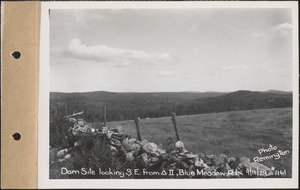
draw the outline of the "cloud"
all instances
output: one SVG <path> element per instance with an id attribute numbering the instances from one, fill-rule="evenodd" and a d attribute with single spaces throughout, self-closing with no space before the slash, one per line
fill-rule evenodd
<path id="1" fill-rule="evenodd" d="M 281 23 L 266 30 L 262 30 L 258 32 L 254 32 L 252 35 L 252 36 L 257 38 L 262 37 L 282 37 L 287 35 L 291 32 L 293 27 L 292 23 Z"/>
<path id="2" fill-rule="evenodd" d="M 162 70 L 158 71 L 157 75 L 160 77 L 165 77 L 175 74 L 171 71 L 165 71 Z"/>
<path id="3" fill-rule="evenodd" d="M 221 70 L 226 70 L 224 71 L 229 70 L 247 70 L 251 68 L 248 66 L 244 66 L 232 65 L 228 65 L 230 66 L 225 66 L 221 67 Z"/>
<path id="4" fill-rule="evenodd" d="M 277 25 L 270 29 L 271 31 L 276 32 L 284 33 L 284 32 L 292 30 L 293 26 L 292 23 L 284 23 Z"/>
<path id="5" fill-rule="evenodd" d="M 110 63 L 118 67 L 124 67 L 129 66 L 133 64 L 148 64 L 161 65 L 166 64 L 172 61 L 172 59 L 170 55 L 166 53 L 150 53 L 139 50 L 122 49 L 118 48 L 111 47 L 104 45 L 83 45 L 79 39 L 72 39 L 69 44 L 65 51 L 65 55 L 74 58 L 84 60 L 92 60 L 98 62 L 103 62 Z"/>

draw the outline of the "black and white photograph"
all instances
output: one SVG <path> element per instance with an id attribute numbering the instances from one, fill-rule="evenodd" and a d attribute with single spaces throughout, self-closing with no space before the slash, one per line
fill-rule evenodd
<path id="1" fill-rule="evenodd" d="M 219 179 L 248 179 L 293 178 L 293 167 L 297 167 L 293 158 L 293 126 L 295 117 L 294 86 L 295 53 L 293 43 L 295 22 L 292 8 L 212 8 L 180 8 L 155 8 L 146 6 L 142 8 L 49 8 L 49 26 L 48 105 L 48 126 L 43 126 L 44 130 L 48 130 L 49 166 L 49 180 L 86 179 L 150 179 L 188 179 L 192 181 Z"/>

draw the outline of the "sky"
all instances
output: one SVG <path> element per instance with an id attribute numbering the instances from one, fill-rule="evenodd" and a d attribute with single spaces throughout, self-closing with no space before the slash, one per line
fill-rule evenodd
<path id="1" fill-rule="evenodd" d="M 147 92 L 212 91 L 229 92 L 239 90 L 248 90 L 263 91 L 271 89 L 292 91 L 292 31 L 293 27 L 291 9 L 267 9 L 262 9 L 125 9 L 68 9 L 51 9 L 50 14 L 50 91 L 65 92 L 107 91 L 118 92 Z"/>

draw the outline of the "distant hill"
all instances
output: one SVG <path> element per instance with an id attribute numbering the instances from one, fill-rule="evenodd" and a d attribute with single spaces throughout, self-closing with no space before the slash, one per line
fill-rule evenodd
<path id="1" fill-rule="evenodd" d="M 74 93 L 70 93 L 50 92 L 50 117 L 52 117 L 56 109 L 59 113 L 59 115 L 63 115 L 87 109 L 87 117 L 91 120 L 102 120 L 103 110 L 103 106 L 107 106 L 107 118 L 109 121 L 114 120 L 132 119 L 138 116 L 143 117 L 158 117 L 163 116 L 158 109 L 166 107 L 171 108 L 177 105 L 192 101 L 196 99 L 202 98 L 219 96 L 225 94 L 220 92 L 153 92 L 137 93 L 135 92 L 121 93 L 102 91 L 95 91 L 97 92 Z"/>
<path id="2" fill-rule="evenodd" d="M 269 93 L 282 94 L 291 94 L 292 92 L 285 91 L 281 91 L 272 89 L 269 90 L 264 92 Z"/>
<path id="3" fill-rule="evenodd" d="M 277 108 L 292 107 L 292 93 L 288 92 L 284 92 L 280 91 L 278 93 L 274 91 L 271 92 L 267 91 L 265 92 L 249 91 L 243 90 L 229 93 L 216 97 L 211 97 L 201 98 L 188 102 L 190 103 L 182 104 L 177 106 L 174 111 L 179 115 L 192 114 L 210 113 L 217 112 L 233 111 L 244 110 L 262 109 L 271 108 Z"/>
<path id="4" fill-rule="evenodd" d="M 259 92 L 251 91 L 238 91 L 229 93 L 219 92 L 152 92 L 138 93 L 134 92 L 126 93 L 120 93 L 103 91 L 79 93 L 70 93 L 50 92 L 50 118 L 52 118 L 56 109 L 59 115 L 64 115 L 79 111 L 87 110 L 85 117 L 90 121 L 103 121 L 103 106 L 107 106 L 107 120 L 110 121 L 125 120 L 132 119 L 136 117 L 151 117 L 149 118 L 167 116 L 174 112 L 178 115 L 196 114 L 228 111 L 273 108 L 292 107 L 292 93 L 272 90 L 272 91 Z"/>

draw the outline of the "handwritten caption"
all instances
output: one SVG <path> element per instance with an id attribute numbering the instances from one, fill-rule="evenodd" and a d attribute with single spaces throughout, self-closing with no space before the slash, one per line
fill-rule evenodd
<path id="1" fill-rule="evenodd" d="M 278 149 L 277 146 L 274 146 L 272 145 L 270 143 L 268 148 L 264 148 L 258 149 L 259 156 L 253 158 L 253 161 L 257 163 L 262 162 L 266 160 L 274 159 L 277 160 L 281 158 L 281 157 L 286 155 L 290 153 L 290 151 L 288 150 L 283 151 L 283 150 Z M 268 154 L 269 155 L 264 155 L 264 154 Z"/>
<path id="2" fill-rule="evenodd" d="M 287 175 L 287 171 L 284 169 L 280 169 L 280 170 L 273 168 L 271 169 L 273 170 L 264 170 L 257 168 L 259 167 L 254 168 L 250 168 L 252 167 L 246 169 L 246 172 L 248 176 L 263 177 L 274 176 L 272 177 L 279 176 L 285 176 Z"/>
<path id="3" fill-rule="evenodd" d="M 126 169 L 125 171 L 121 171 L 113 170 L 109 167 L 108 170 L 104 170 L 100 168 L 96 171 L 91 168 L 82 168 L 79 170 L 70 170 L 66 167 L 62 167 L 61 170 L 61 174 L 64 175 L 82 175 L 84 176 L 89 175 L 96 176 L 94 175 L 105 176 L 117 176 L 121 178 L 129 177 L 134 176 L 170 176 L 174 177 L 179 176 L 186 176 L 193 177 L 197 176 L 214 177 L 232 177 L 244 175 L 240 171 L 232 169 L 225 172 L 220 172 L 216 170 L 208 171 L 206 171 L 202 169 L 198 169 L 195 171 L 191 171 L 184 169 L 173 170 L 171 169 L 167 170 L 163 170 L 159 172 L 157 171 L 147 171 L 145 168 L 141 169 Z"/>

